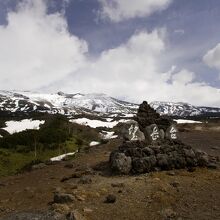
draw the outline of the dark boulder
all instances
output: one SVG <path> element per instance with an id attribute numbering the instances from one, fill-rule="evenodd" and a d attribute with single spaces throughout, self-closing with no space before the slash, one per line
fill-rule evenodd
<path id="1" fill-rule="evenodd" d="M 151 143 L 157 143 L 160 139 L 160 132 L 158 126 L 156 124 L 152 124 L 150 125 L 145 127 L 144 130 L 144 134 L 146 139 Z"/>
<path id="2" fill-rule="evenodd" d="M 149 172 L 151 167 L 150 162 L 148 157 L 143 157 L 145 158 L 134 158 L 132 162 L 133 172 L 136 173 L 142 173 Z"/>
<path id="3" fill-rule="evenodd" d="M 167 139 L 174 140 L 178 139 L 178 131 L 177 127 L 173 124 L 167 128 L 166 131 L 165 136 Z"/>
<path id="4" fill-rule="evenodd" d="M 157 163 L 158 167 L 159 167 L 164 170 L 168 169 L 169 167 L 169 161 L 168 163 L 169 159 L 168 155 L 164 154 L 159 154 L 155 157 L 157 158 Z"/>
<path id="5" fill-rule="evenodd" d="M 132 165 L 132 161 L 131 157 L 127 156 L 123 153 L 122 153 L 115 151 L 116 152 L 112 152 L 110 156 L 110 163 L 111 169 L 117 173 L 123 174 L 127 174 L 131 171 Z"/>

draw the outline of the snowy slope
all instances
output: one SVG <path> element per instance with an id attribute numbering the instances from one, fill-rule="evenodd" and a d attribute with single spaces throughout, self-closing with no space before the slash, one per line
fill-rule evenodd
<path id="1" fill-rule="evenodd" d="M 175 116 L 185 117 L 188 116 L 196 116 L 201 115 L 207 113 L 220 113 L 220 108 L 204 107 L 200 107 L 194 106 L 190 104 L 180 102 L 176 103 L 172 102 L 161 102 L 155 101 L 157 102 L 151 102 L 150 104 L 158 113 L 166 115 Z"/>
<path id="2" fill-rule="evenodd" d="M 5 111 L 16 112 L 21 111 L 26 112 L 37 111 L 41 111 L 52 113 L 57 113 L 73 115 L 83 113 L 90 113 L 113 114 L 124 114 L 124 116 L 132 116 L 134 112 L 136 112 L 138 105 L 118 100 L 108 96 L 104 94 L 65 94 L 60 92 L 56 94 L 35 93 L 29 92 L 16 92 L 0 91 L 0 110 Z"/>
<path id="3" fill-rule="evenodd" d="M 31 92 L 25 91 L 21 92 L 13 91 L 0 91 L 0 111 L 17 112 L 24 112 L 26 113 L 35 111 L 38 112 L 46 112 L 54 114 L 58 113 L 72 116 L 84 113 L 101 116 L 114 117 L 120 116 L 130 118 L 128 117 L 133 117 L 136 113 L 138 108 L 137 104 L 121 101 L 117 99 L 111 97 L 104 94 L 82 94 L 78 93 L 74 94 L 67 94 L 60 92 L 52 94 L 47 93 Z M 178 116 L 183 117 L 200 115 L 206 113 L 220 113 L 220 108 L 202 107 L 198 107 L 185 103 L 161 102 L 153 102 L 149 104 L 161 114 L 166 114 L 172 116 Z"/>

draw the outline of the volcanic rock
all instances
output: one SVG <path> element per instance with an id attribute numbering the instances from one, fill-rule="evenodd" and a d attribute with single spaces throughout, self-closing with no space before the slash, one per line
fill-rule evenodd
<path id="1" fill-rule="evenodd" d="M 145 140 L 145 136 L 143 132 L 141 130 L 140 132 L 139 126 L 137 122 L 138 121 L 130 120 L 124 123 L 119 123 L 115 128 L 118 135 L 119 133 L 119 136 L 123 137 L 124 140 L 130 141 L 134 140 L 138 140 L 142 141 Z"/>
<path id="2" fill-rule="evenodd" d="M 124 174 L 128 174 L 130 171 L 132 167 L 132 161 L 131 157 L 127 156 L 123 153 L 121 153 L 117 151 L 113 152 L 110 156 L 110 161 L 111 167 L 114 172 Z"/>
<path id="3" fill-rule="evenodd" d="M 84 216 L 82 216 L 77 210 L 75 211 L 69 212 L 66 216 L 66 220 L 86 220 Z"/>
<path id="4" fill-rule="evenodd" d="M 139 125 L 140 130 L 144 133 L 145 140 L 136 140 L 124 141 L 118 148 L 118 150 L 113 151 L 110 156 L 110 167 L 115 173 L 124 174 L 132 173 L 134 174 L 145 173 L 157 170 L 169 170 L 185 168 L 190 169 L 197 166 L 204 167 L 214 168 L 219 158 L 212 157 L 205 153 L 199 150 L 195 150 L 190 146 L 186 145 L 178 140 L 178 132 L 173 120 L 165 116 L 160 116 L 145 100 L 139 107 L 136 119 Z"/>
<path id="5" fill-rule="evenodd" d="M 150 141 L 148 142 L 151 143 L 156 143 L 160 138 L 160 134 L 158 126 L 155 124 L 151 124 L 153 125 L 150 125 L 144 128 L 144 133 L 146 140 Z"/>
<path id="6" fill-rule="evenodd" d="M 167 139 L 174 140 L 178 139 L 178 130 L 174 124 L 173 124 L 166 129 L 166 134 L 165 135 Z"/>
<path id="7" fill-rule="evenodd" d="M 132 173 L 136 174 L 141 173 L 145 173 L 156 170 L 168 170 L 186 168 L 194 167 L 198 166 L 203 167 L 207 167 L 212 163 L 211 167 L 215 167 L 212 165 L 217 163 L 216 157 L 215 159 L 204 152 L 195 150 L 190 146 L 186 145 L 179 141 L 164 140 L 157 145 L 150 145 L 146 142 L 136 141 L 125 142 L 116 150 L 111 153 L 110 158 L 110 165 L 113 171 L 120 174 L 125 174 Z"/>
<path id="8" fill-rule="evenodd" d="M 58 203 L 62 204 L 72 202 L 76 199 L 72 196 L 74 195 L 63 193 L 58 192 L 54 194 L 54 203 Z"/>
<path id="9" fill-rule="evenodd" d="M 92 183 L 92 181 L 91 177 L 87 176 L 82 176 L 79 181 L 79 183 L 84 184 L 88 184 Z"/>
<path id="10" fill-rule="evenodd" d="M 141 131 L 144 132 L 145 128 L 150 125 L 155 124 L 157 125 L 159 129 L 163 129 L 165 132 L 173 123 L 172 119 L 166 116 L 160 116 L 160 114 L 155 111 L 145 100 L 139 107 L 136 120 L 137 120 L 138 123 Z"/>

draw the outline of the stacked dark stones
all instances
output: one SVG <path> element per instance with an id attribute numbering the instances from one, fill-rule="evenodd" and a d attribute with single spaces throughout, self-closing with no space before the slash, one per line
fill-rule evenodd
<path id="1" fill-rule="evenodd" d="M 113 171 L 120 174 L 126 174 L 133 173 L 135 174 L 144 173 L 157 170 L 168 170 L 194 167 L 199 166 L 212 168 L 216 166 L 218 158 L 213 157 L 202 151 L 193 149 L 192 147 L 183 143 L 177 139 L 177 130 L 172 119 L 168 117 L 161 116 L 145 101 L 140 105 L 136 119 L 139 125 L 140 130 L 145 134 L 145 141 L 126 141 L 116 150 L 111 153 L 110 158 L 110 165 Z"/>
<path id="2" fill-rule="evenodd" d="M 189 168 L 198 166 L 203 167 L 214 167 L 217 161 L 217 158 L 210 156 L 206 153 L 199 150 L 195 150 L 190 146 L 186 145 L 179 141 L 164 140 L 163 142 L 158 145 L 149 145 L 145 142 L 141 141 L 133 141 L 125 142 L 116 150 L 111 153 L 110 158 L 110 164 L 112 169 L 115 173 L 122 174 L 127 174 L 131 173 L 136 174 L 145 173 L 158 170 L 168 170 L 185 168 Z"/>
<path id="3" fill-rule="evenodd" d="M 145 100 L 139 107 L 136 119 L 139 125 L 140 130 L 143 132 L 144 132 L 145 128 L 150 125 L 155 124 L 157 125 L 159 129 L 163 129 L 165 131 L 173 124 L 173 120 L 170 118 L 166 116 L 160 116 L 160 114 L 155 111 Z"/>

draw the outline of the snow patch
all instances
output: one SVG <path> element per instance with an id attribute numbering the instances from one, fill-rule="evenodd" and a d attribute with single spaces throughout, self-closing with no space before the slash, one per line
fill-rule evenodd
<path id="1" fill-rule="evenodd" d="M 100 142 L 99 142 L 94 141 L 90 142 L 89 146 L 95 146 L 100 144 Z"/>
<path id="2" fill-rule="evenodd" d="M 51 158 L 50 157 L 50 161 L 60 161 L 64 159 L 65 157 L 74 155 L 76 152 L 71 152 L 73 153 L 68 153 L 64 154 Z"/>
<path id="3" fill-rule="evenodd" d="M 81 118 L 77 119 L 71 119 L 70 122 L 71 122 L 83 125 L 93 127 L 91 128 L 103 127 L 112 128 L 117 125 L 117 124 L 121 122 L 121 123 L 125 123 L 126 122 L 130 120 L 128 120 L 122 119 L 118 121 L 110 121 L 112 122 L 108 121 L 106 122 L 99 120 L 93 120 L 86 118 Z"/>
<path id="4" fill-rule="evenodd" d="M 177 122 L 177 124 L 191 123 L 203 123 L 199 121 L 190 120 L 180 119 L 176 119 L 178 120 L 173 120 Z"/>
<path id="5" fill-rule="evenodd" d="M 114 135 L 115 132 L 113 131 L 114 132 L 103 131 L 100 133 L 102 138 L 106 140 L 111 139 L 117 138 L 118 136 L 119 135 Z"/>
<path id="6" fill-rule="evenodd" d="M 38 130 L 40 127 L 40 125 L 45 123 L 45 121 L 43 120 L 37 120 L 27 119 L 23 119 L 25 120 L 17 121 L 9 121 L 5 122 L 6 126 L 5 128 L 1 128 L 3 129 L 7 131 L 7 132 L 11 134 L 16 133 L 29 129 L 33 129 Z"/>

